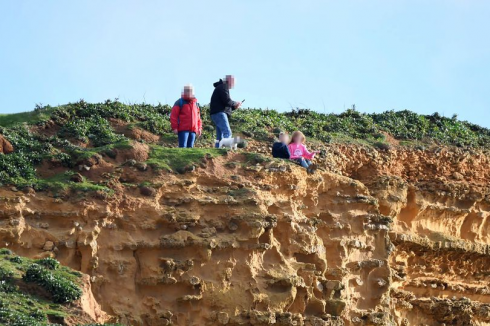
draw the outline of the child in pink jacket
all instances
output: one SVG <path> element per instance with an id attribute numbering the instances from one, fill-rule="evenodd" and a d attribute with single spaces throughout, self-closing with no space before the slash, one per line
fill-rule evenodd
<path id="1" fill-rule="evenodd" d="M 308 172 L 313 172 L 315 165 L 311 161 L 318 152 L 317 151 L 309 152 L 304 144 L 306 139 L 304 135 L 301 131 L 296 131 L 292 134 L 292 138 L 290 143 L 288 146 L 290 153 L 290 159 L 294 161 L 300 165 L 308 170 Z"/>

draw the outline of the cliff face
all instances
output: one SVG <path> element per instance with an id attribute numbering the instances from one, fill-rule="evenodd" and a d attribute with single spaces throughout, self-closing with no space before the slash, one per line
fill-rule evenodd
<path id="1" fill-rule="evenodd" d="M 112 198 L 82 197 L 51 198 L 42 193 L 25 194 L 6 189 L 0 190 L 0 243 L 27 257 L 54 256 L 62 263 L 91 276 L 92 290 L 103 310 L 128 325 L 490 325 L 490 191 L 488 185 L 490 178 L 489 157 L 483 153 L 448 149 L 422 150 L 394 148 L 385 152 L 360 146 L 330 145 L 319 162 L 320 170 L 310 176 L 301 168 L 285 162 L 261 162 L 243 154 L 230 153 L 223 157 L 204 159 L 195 170 L 182 174 L 140 169 L 126 165 L 109 169 L 107 164 L 93 165 L 91 176 L 111 174 L 114 180 L 131 180 L 132 185 L 151 180 L 151 187 L 121 187 Z M 250 144 L 255 151 L 269 151 L 258 144 Z"/>

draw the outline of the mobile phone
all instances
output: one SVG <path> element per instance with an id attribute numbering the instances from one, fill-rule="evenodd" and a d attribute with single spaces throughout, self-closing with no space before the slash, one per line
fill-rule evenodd
<path id="1" fill-rule="evenodd" d="M 241 103 L 245 102 L 245 99 L 241 101 Z"/>

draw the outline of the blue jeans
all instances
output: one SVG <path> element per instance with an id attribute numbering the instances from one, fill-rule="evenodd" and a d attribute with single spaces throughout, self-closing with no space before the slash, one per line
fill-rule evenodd
<path id="1" fill-rule="evenodd" d="M 228 138 L 232 137 L 232 133 L 228 119 L 228 116 L 223 112 L 219 112 L 212 115 L 211 114 L 211 119 L 214 123 L 216 127 L 216 136 L 217 142 L 215 146 L 217 149 L 219 146 L 219 141 L 224 138 Z"/>
<path id="2" fill-rule="evenodd" d="M 178 132 L 178 137 L 179 147 L 182 148 L 193 148 L 196 137 L 196 133 L 195 132 L 185 131 L 182 131 Z"/>
<path id="3" fill-rule="evenodd" d="M 307 168 L 311 165 L 311 161 L 307 159 L 301 158 L 296 158 L 298 159 L 294 159 L 293 161 L 305 168 Z"/>

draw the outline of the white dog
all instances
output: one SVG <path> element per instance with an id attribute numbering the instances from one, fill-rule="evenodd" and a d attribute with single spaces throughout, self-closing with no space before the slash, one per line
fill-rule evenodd
<path id="1" fill-rule="evenodd" d="M 219 143 L 219 148 L 222 148 L 227 147 L 233 150 L 236 150 L 239 143 L 241 143 L 240 137 L 233 137 L 231 138 L 223 138 Z"/>

